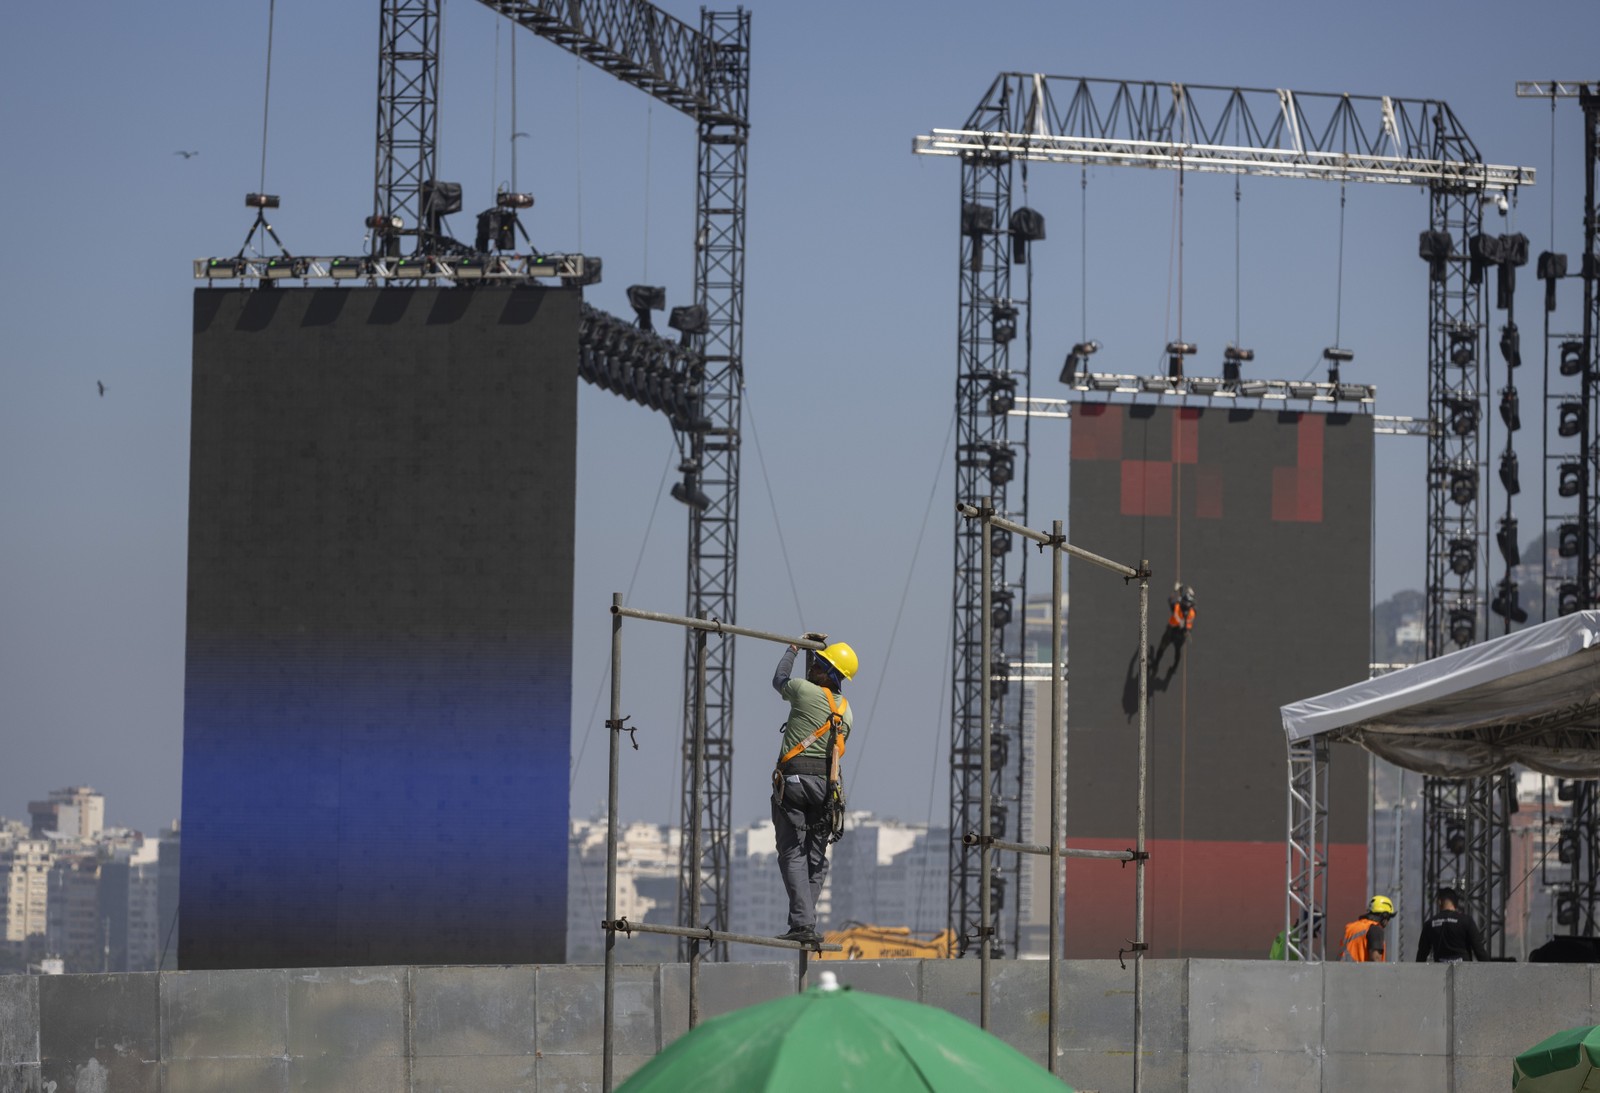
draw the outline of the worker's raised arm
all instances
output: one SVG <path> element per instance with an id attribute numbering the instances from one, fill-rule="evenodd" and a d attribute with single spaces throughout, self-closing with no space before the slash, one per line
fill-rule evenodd
<path id="1" fill-rule="evenodd" d="M 784 649 L 777 666 L 772 682 L 773 689 L 781 694 L 783 686 L 791 677 L 792 666 L 798 651 L 797 646 L 789 645 Z"/>

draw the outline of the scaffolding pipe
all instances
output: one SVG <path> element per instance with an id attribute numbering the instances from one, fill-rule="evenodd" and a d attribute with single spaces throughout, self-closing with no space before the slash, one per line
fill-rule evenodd
<path id="1" fill-rule="evenodd" d="M 619 604 L 614 604 L 611 611 L 626 617 L 659 622 L 730 635 L 751 637 L 780 644 L 794 645 L 798 648 L 819 651 L 825 647 L 824 643 L 805 637 L 790 637 L 775 633 L 747 628 L 713 619 L 679 616 L 624 607 Z"/>
<path id="2" fill-rule="evenodd" d="M 1147 560 L 1140 560 L 1140 643 L 1139 647 L 1140 683 L 1138 694 L 1139 728 L 1139 778 L 1135 868 L 1136 898 L 1136 914 L 1134 947 L 1134 1000 L 1135 1020 L 1134 1043 L 1134 1093 L 1142 1091 L 1143 1059 L 1143 967 L 1146 948 L 1145 935 L 1145 869 L 1148 859 L 1146 844 L 1148 760 L 1148 715 L 1149 631 L 1148 626 L 1149 566 Z"/>
<path id="3" fill-rule="evenodd" d="M 992 639 L 992 537 L 986 532 L 982 537 L 980 557 L 981 577 L 980 615 L 981 652 L 980 665 L 981 677 L 980 702 L 981 706 L 980 829 L 982 840 L 979 846 L 980 884 L 980 1027 L 987 1032 L 990 1018 L 990 975 L 992 915 L 991 904 L 991 862 L 988 844 L 993 838 L 991 810 L 992 794 L 991 786 L 992 714 L 991 705 L 993 660 Z M 994 516 L 990 498 L 984 498 L 979 514 L 986 521 Z"/>
<path id="4" fill-rule="evenodd" d="M 1051 856 L 1050 871 L 1048 1026 L 1049 1071 L 1057 1075 L 1059 1048 L 1058 1032 L 1059 972 L 1064 891 L 1065 805 L 1066 794 L 1063 701 L 1063 663 L 1061 606 L 1063 589 L 1062 557 L 1065 544 L 1061 520 L 1053 520 L 1051 537 L 1052 555 L 1051 651 L 1051 762 L 1050 783 L 1051 839 L 1047 849 Z"/>
<path id="5" fill-rule="evenodd" d="M 1138 861 L 1137 851 L 1130 849 L 1118 851 L 1063 847 L 1053 853 L 1063 858 L 1073 857 L 1077 858 L 1113 860 L 1129 863 Z M 1050 856 L 1053 850 L 1049 845 L 1021 843 L 998 839 L 991 839 L 988 844 L 994 849 L 1041 856 Z M 966 845 L 978 845 L 981 836 L 969 834 L 962 838 Z"/>
<path id="6" fill-rule="evenodd" d="M 690 922 L 698 925 L 700 918 L 701 877 L 698 864 L 701 860 L 702 789 L 704 772 L 706 653 L 706 629 L 696 629 L 695 696 L 692 753 L 692 810 L 690 860 L 697 863 L 690 893 Z M 698 996 L 700 955 L 700 941 L 696 939 L 690 942 L 688 967 L 690 988 L 688 1028 L 697 1027 L 699 1016 Z"/>
<path id="7" fill-rule="evenodd" d="M 613 921 L 602 922 L 602 928 L 627 934 L 638 933 L 651 933 L 697 939 L 717 943 L 736 943 L 799 950 L 803 953 L 810 952 L 842 952 L 844 947 L 840 943 L 794 941 L 756 935 L 748 935 L 715 930 L 710 928 L 694 928 L 660 924 L 631 922 L 620 918 Z"/>
<path id="8" fill-rule="evenodd" d="M 610 731 L 609 748 L 606 917 L 608 921 L 616 919 L 617 829 L 618 818 L 620 733 L 623 729 L 621 711 L 621 616 L 618 612 L 622 594 L 614 592 L 611 648 L 610 715 L 607 726 Z M 615 933 L 608 930 L 605 944 L 603 1042 L 603 1091 L 610 1093 L 613 1087 L 614 1019 L 612 1000 L 614 996 L 614 959 Z"/>

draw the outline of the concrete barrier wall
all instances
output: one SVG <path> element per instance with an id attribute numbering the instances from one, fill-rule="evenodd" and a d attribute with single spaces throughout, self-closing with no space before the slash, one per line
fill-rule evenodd
<path id="1" fill-rule="evenodd" d="M 601 1089 L 603 969 L 595 964 L 188 972 L 0 978 L 0 1093 L 148 1093 L 328 1091 L 334 1093 L 581 1092 Z M 1378 1088 L 1473 1093 L 1509 1091 L 1512 1056 L 1556 1030 L 1597 1022 L 1597 968 L 1574 965 L 1310 965 L 1247 961 L 1187 960 L 1146 963 L 1144 1089 L 1150 1093 L 1215 1093 L 1247 1090 L 1340 1093 Z M 1133 972 L 1114 961 L 1073 961 L 1062 964 L 1060 1074 L 1078 1089 L 1111 1092 L 1132 1089 Z M 688 1029 L 688 968 L 673 964 L 619 966 L 616 995 L 616 1073 L 620 1081 Z M 937 1006 L 977 1023 L 980 964 L 964 961 L 810 962 L 810 975 L 828 967 L 848 986 Z M 1040 1063 L 1045 1063 L 1047 965 L 1009 961 L 992 964 L 991 1031 Z M 699 979 L 701 1020 L 796 990 L 798 962 L 704 965 Z"/>

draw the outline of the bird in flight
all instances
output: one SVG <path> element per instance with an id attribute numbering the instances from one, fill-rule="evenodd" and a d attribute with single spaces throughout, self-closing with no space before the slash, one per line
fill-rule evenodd
<path id="1" fill-rule="evenodd" d="M 172 154 L 183 156 L 186 160 L 200 154 L 198 150 L 189 151 L 183 150 L 177 150 Z"/>
<path id="2" fill-rule="evenodd" d="M 97 381 L 97 385 L 99 396 L 103 398 L 106 389 L 104 383 L 101 381 Z"/>

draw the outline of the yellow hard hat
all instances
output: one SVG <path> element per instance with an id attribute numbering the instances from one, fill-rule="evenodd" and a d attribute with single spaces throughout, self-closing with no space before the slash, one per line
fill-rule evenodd
<path id="1" fill-rule="evenodd" d="M 1374 895 L 1369 902 L 1369 913 L 1373 913 L 1393 915 L 1395 911 L 1394 904 L 1389 897 L 1381 895 Z"/>
<path id="2" fill-rule="evenodd" d="M 836 642 L 819 651 L 817 655 L 827 662 L 846 680 L 853 679 L 859 667 L 858 657 L 852 648 L 846 643 Z"/>

